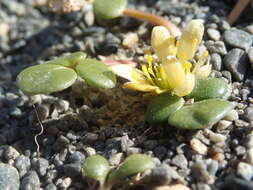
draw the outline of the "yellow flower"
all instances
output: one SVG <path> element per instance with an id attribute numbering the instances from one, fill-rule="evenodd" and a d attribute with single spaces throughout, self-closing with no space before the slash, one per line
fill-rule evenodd
<path id="1" fill-rule="evenodd" d="M 211 73 L 211 66 L 209 63 L 208 51 L 205 51 L 196 62 L 193 58 L 202 39 L 204 31 L 204 26 L 202 20 L 197 19 L 190 22 L 183 31 L 179 40 L 176 40 L 164 26 L 157 26 L 153 28 L 151 38 L 151 45 L 158 59 L 156 63 L 153 58 L 150 52 L 147 52 L 147 64 L 142 65 L 141 71 L 129 65 L 119 64 L 111 67 L 114 72 L 118 75 L 129 80 L 131 82 L 126 82 L 123 87 L 146 92 L 152 92 L 159 93 L 167 91 L 178 96 L 186 96 L 193 90 L 195 83 L 195 78 L 206 77 Z"/>

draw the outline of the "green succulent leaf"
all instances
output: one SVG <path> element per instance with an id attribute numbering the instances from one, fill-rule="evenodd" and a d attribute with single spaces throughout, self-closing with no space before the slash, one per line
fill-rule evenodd
<path id="1" fill-rule="evenodd" d="M 76 72 L 72 69 L 68 68 L 58 65 L 45 64 L 41 64 L 41 65 L 32 66 L 27 68 L 20 73 L 17 78 L 17 82 L 19 87 L 24 93 L 28 95 L 43 94 L 47 94 L 65 89 L 72 85 L 75 81 L 77 77 L 77 76 Z"/>
<path id="2" fill-rule="evenodd" d="M 229 102 L 225 100 L 221 99 L 209 99 L 201 101 L 195 103 L 191 105 L 184 106 L 180 109 L 169 116 L 168 121 L 169 124 L 178 128 L 185 129 L 202 129 L 214 124 L 224 117 L 228 112 L 232 110 L 232 104 Z"/>
<path id="3" fill-rule="evenodd" d="M 118 183 L 125 179 L 127 177 L 129 177 L 135 175 L 139 173 L 145 172 L 147 170 L 154 168 L 155 164 L 152 158 L 147 155 L 141 154 L 134 154 L 130 156 L 122 163 L 122 164 L 120 167 L 110 173 L 108 178 L 107 183 L 111 184 Z"/>
<path id="4" fill-rule="evenodd" d="M 187 99 L 194 98 L 195 101 L 200 101 L 200 100 L 216 98 L 222 98 L 224 99 L 228 98 L 229 92 L 228 84 L 223 80 L 218 78 L 202 78 L 196 80 L 196 84 L 193 90 L 190 94 L 186 96 Z"/>
<path id="5" fill-rule="evenodd" d="M 83 168 L 84 175 L 95 180 L 100 181 L 101 184 L 103 184 L 106 178 L 109 171 L 109 163 L 107 159 L 102 156 L 98 155 L 94 155 L 89 157 L 84 161 Z"/>
<path id="6" fill-rule="evenodd" d="M 75 68 L 78 75 L 83 79 L 90 85 L 95 87 L 108 88 L 112 88 L 115 86 L 116 82 L 116 78 L 114 74 L 106 65 L 99 61 L 95 59 L 85 59 L 79 64 Z"/>
<path id="7" fill-rule="evenodd" d="M 169 115 L 182 107 L 184 103 L 184 99 L 180 97 L 176 96 L 172 96 L 171 94 L 167 93 L 162 93 L 152 99 L 148 106 L 146 114 L 146 120 L 150 123 L 158 123 L 167 121 Z"/>
<path id="8" fill-rule="evenodd" d="M 76 52 L 65 56 L 57 58 L 53 60 L 45 62 L 48 64 L 54 64 L 63 66 L 67 67 L 72 68 L 74 69 L 78 63 L 79 63 L 86 58 L 86 53 L 82 52 Z"/>
<path id="9" fill-rule="evenodd" d="M 96 0 L 94 3 L 94 10 L 96 15 L 104 19 L 112 19 L 121 16 L 123 12 L 127 5 L 127 0 Z"/>

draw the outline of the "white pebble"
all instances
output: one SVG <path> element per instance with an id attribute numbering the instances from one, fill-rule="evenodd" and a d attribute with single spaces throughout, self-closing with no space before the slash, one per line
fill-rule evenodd
<path id="1" fill-rule="evenodd" d="M 232 123 L 232 121 L 222 120 L 221 119 L 218 123 L 217 128 L 221 130 L 227 129 Z"/>
<path id="2" fill-rule="evenodd" d="M 222 119 L 230 121 L 238 120 L 239 118 L 237 111 L 233 109 L 234 110 L 232 110 Z"/>
<path id="3" fill-rule="evenodd" d="M 207 146 L 204 144 L 199 140 L 195 138 L 193 138 L 190 142 L 191 148 L 199 154 L 205 155 L 207 154 L 207 150 L 208 150 Z"/>
<path id="4" fill-rule="evenodd" d="M 128 48 L 132 48 L 137 46 L 138 44 L 139 39 L 137 34 L 135 33 L 130 33 L 126 35 L 122 43 L 124 47 Z"/>
<path id="5" fill-rule="evenodd" d="M 226 140 L 226 136 L 225 136 L 221 134 L 215 133 L 212 131 L 208 129 L 207 128 L 204 132 L 206 136 L 208 136 L 211 141 L 216 143 L 223 142 Z"/>
<path id="6" fill-rule="evenodd" d="M 251 148 L 247 150 L 246 155 L 246 159 L 247 163 L 251 164 L 253 167 L 253 148 Z"/>

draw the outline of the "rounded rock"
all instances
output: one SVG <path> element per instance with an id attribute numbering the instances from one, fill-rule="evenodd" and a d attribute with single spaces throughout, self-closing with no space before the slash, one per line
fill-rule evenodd
<path id="1" fill-rule="evenodd" d="M 7 164 L 0 163 L 0 189 L 3 190 L 18 190 L 20 185 L 19 173 L 18 172 L 15 168 Z"/>

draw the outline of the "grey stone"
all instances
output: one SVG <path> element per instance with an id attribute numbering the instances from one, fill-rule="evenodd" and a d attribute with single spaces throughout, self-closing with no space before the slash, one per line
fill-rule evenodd
<path id="1" fill-rule="evenodd" d="M 205 44 L 205 45 L 210 53 L 217 53 L 223 55 L 225 55 L 227 52 L 225 45 L 223 41 L 216 41 L 208 40 L 210 41 L 206 41 Z"/>
<path id="2" fill-rule="evenodd" d="M 79 162 L 83 162 L 85 158 L 85 155 L 82 153 L 78 151 L 75 151 L 74 153 L 70 155 L 70 159 L 69 157 L 70 162 L 74 163 Z"/>
<path id="3" fill-rule="evenodd" d="M 224 32 L 224 40 L 226 44 L 232 47 L 239 48 L 243 49 L 247 51 L 252 44 L 252 36 L 248 33 L 242 30 L 236 29 L 231 29 Z"/>
<path id="4" fill-rule="evenodd" d="M 247 138 L 246 143 L 246 147 L 249 148 L 253 148 L 253 135 L 248 135 Z"/>
<path id="5" fill-rule="evenodd" d="M 48 170 L 46 175 L 45 178 L 47 183 L 51 183 L 55 180 L 58 175 L 58 171 L 54 169 L 50 170 Z"/>
<path id="6" fill-rule="evenodd" d="M 198 162 L 193 164 L 192 167 L 192 171 L 194 176 L 197 181 L 209 184 L 213 184 L 214 182 L 214 176 L 210 175 L 207 169 L 207 165 L 202 161 L 200 161 Z"/>
<path id="7" fill-rule="evenodd" d="M 47 171 L 47 169 L 49 165 L 49 164 L 48 160 L 47 160 L 43 158 L 35 158 L 34 160 L 33 158 L 32 164 L 33 166 L 41 177 L 45 176 Z"/>
<path id="8" fill-rule="evenodd" d="M 72 164 L 67 164 L 63 165 L 63 169 L 66 176 L 73 177 L 80 175 L 81 171 L 81 163 L 70 163 Z"/>
<path id="9" fill-rule="evenodd" d="M 68 189 L 68 188 L 71 184 L 72 183 L 72 179 L 70 177 L 66 177 L 64 178 L 60 178 L 56 181 L 56 185 L 61 189 L 66 190 L 64 189 Z"/>
<path id="10" fill-rule="evenodd" d="M 229 82 L 230 84 L 232 81 L 232 76 L 230 71 L 227 71 L 225 70 L 221 72 L 223 77 L 227 79 Z"/>
<path id="11" fill-rule="evenodd" d="M 183 154 L 179 154 L 177 155 L 172 159 L 171 164 L 172 164 L 180 168 L 187 168 L 188 162 L 186 158 Z"/>
<path id="12" fill-rule="evenodd" d="M 253 176 L 253 167 L 250 165 L 246 163 L 242 162 L 240 162 L 237 167 L 237 174 L 241 177 L 246 180 L 251 180 L 251 179 Z"/>
<path id="13" fill-rule="evenodd" d="M 253 34 L 253 25 L 251 24 L 250 26 L 249 24 L 246 28 L 245 26 L 245 31 L 251 34 Z"/>
<path id="14" fill-rule="evenodd" d="M 243 88 L 245 89 L 241 89 L 240 92 L 242 100 L 245 101 L 247 100 L 250 93 L 250 90 Z"/>
<path id="15" fill-rule="evenodd" d="M 45 188 L 45 190 L 57 190 L 57 187 L 53 184 L 52 183 L 48 184 Z"/>
<path id="16" fill-rule="evenodd" d="M 218 41 L 219 40 L 221 36 L 219 31 L 215 29 L 211 28 L 208 28 L 207 31 L 208 36 L 211 40 Z"/>
<path id="17" fill-rule="evenodd" d="M 157 140 L 146 140 L 143 145 L 145 149 L 150 150 L 154 149 L 158 144 Z"/>
<path id="18" fill-rule="evenodd" d="M 6 160 L 14 159 L 12 160 L 15 160 L 18 156 L 19 158 L 20 153 L 14 148 L 12 146 L 8 146 L 5 151 L 4 154 Z"/>
<path id="19" fill-rule="evenodd" d="M 23 178 L 21 181 L 20 190 L 38 190 L 40 187 L 40 180 L 36 172 L 34 171 L 29 171 Z"/>
<path id="20" fill-rule="evenodd" d="M 122 137 L 120 143 L 121 151 L 126 152 L 128 148 L 134 145 L 134 142 L 133 141 L 129 139 L 128 135 L 126 135 Z"/>
<path id="21" fill-rule="evenodd" d="M 19 176 L 19 174 L 17 170 L 13 167 L 7 164 L 0 163 L 0 189 L 3 190 L 18 190 L 20 185 Z"/>
<path id="22" fill-rule="evenodd" d="M 248 107 L 243 111 L 245 111 L 243 116 L 246 120 L 250 122 L 251 121 L 253 121 L 253 107 Z"/>
<path id="23" fill-rule="evenodd" d="M 67 147 L 67 146 L 70 142 L 70 140 L 65 137 L 63 135 L 59 136 L 55 143 L 54 142 L 53 149 L 58 152 L 59 151 Z"/>
<path id="24" fill-rule="evenodd" d="M 241 81 L 244 79 L 247 69 L 247 58 L 246 54 L 243 50 L 236 48 L 231 50 L 230 50 L 226 56 L 224 58 L 224 64 L 227 69 L 231 72 L 233 76 L 236 81 Z"/>
<path id="25" fill-rule="evenodd" d="M 171 167 L 165 164 L 161 164 L 153 169 L 150 175 L 151 175 L 151 180 L 157 185 L 165 185 L 170 184 L 172 180 L 178 179 L 179 177 L 178 173 Z"/>
<path id="26" fill-rule="evenodd" d="M 222 67 L 222 60 L 221 56 L 217 53 L 212 53 L 214 54 L 211 54 L 210 58 L 210 62 L 212 66 L 213 69 L 220 71 Z"/>
<path id="27" fill-rule="evenodd" d="M 223 20 L 220 22 L 220 30 L 225 31 L 225 30 L 229 30 L 231 28 L 229 23 L 227 21 Z"/>
<path id="28" fill-rule="evenodd" d="M 98 134 L 89 132 L 87 133 L 81 138 L 83 143 L 91 144 L 95 143 L 98 139 Z"/>
<path id="29" fill-rule="evenodd" d="M 251 69 L 253 69 L 253 47 L 250 47 L 247 53 L 251 66 Z"/>
<path id="30" fill-rule="evenodd" d="M 229 190 L 231 189 L 232 190 L 253 190 L 253 183 L 252 181 L 244 180 L 233 176 L 229 176 L 231 177 L 226 178 L 225 182 L 224 187 L 225 188 Z"/>
<path id="31" fill-rule="evenodd" d="M 22 177 L 30 170 L 31 164 L 30 159 L 27 157 L 23 155 L 19 156 L 15 161 L 15 164 L 14 164 L 17 169 L 18 169 L 20 177 Z"/>
<path id="32" fill-rule="evenodd" d="M 167 149 L 165 146 L 157 146 L 153 151 L 155 156 L 162 160 L 163 159 L 164 159 L 166 155 L 168 150 Z"/>

